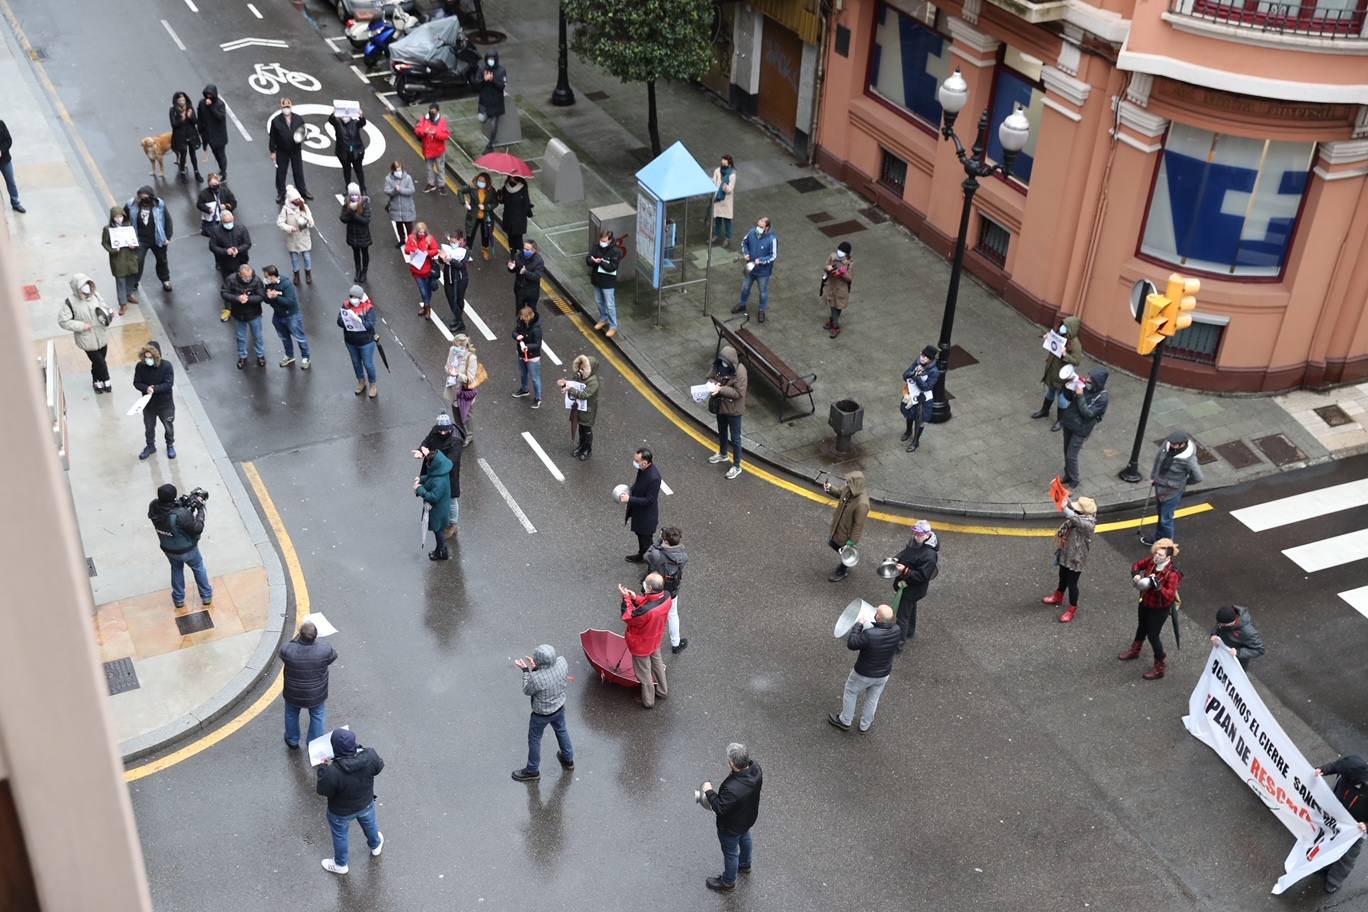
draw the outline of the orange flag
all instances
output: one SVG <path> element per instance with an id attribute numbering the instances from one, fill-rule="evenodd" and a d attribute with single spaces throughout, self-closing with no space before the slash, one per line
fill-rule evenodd
<path id="1" fill-rule="evenodd" d="M 1050 497 L 1060 511 L 1062 511 L 1068 502 L 1070 495 L 1070 491 L 1063 485 L 1059 476 L 1055 476 L 1050 487 Z"/>

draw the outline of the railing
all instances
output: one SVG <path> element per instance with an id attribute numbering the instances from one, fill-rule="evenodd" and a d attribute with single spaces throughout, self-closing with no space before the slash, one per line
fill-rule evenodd
<path id="1" fill-rule="evenodd" d="M 1260 2 L 1256 0 L 1171 0 L 1171 13 L 1263 32 L 1332 39 L 1364 37 L 1365 4 L 1361 2 L 1353 9 L 1319 7 L 1313 2 L 1306 4 Z"/>

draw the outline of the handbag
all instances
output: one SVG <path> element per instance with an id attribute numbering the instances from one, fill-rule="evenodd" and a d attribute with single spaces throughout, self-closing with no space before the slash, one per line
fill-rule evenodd
<path id="1" fill-rule="evenodd" d="M 708 398 L 707 404 L 708 412 L 711 414 L 715 415 L 719 414 L 720 404 L 720 397 L 714 394 Z"/>
<path id="2" fill-rule="evenodd" d="M 485 366 L 482 362 L 477 361 L 477 368 L 474 380 L 466 385 L 466 389 L 476 389 L 488 380 L 488 373 Z"/>

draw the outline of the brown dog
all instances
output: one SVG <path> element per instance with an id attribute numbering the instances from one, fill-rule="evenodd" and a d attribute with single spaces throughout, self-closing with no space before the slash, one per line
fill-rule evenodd
<path id="1" fill-rule="evenodd" d="M 145 137 L 141 141 L 142 150 L 152 165 L 151 175 L 156 177 L 160 169 L 160 175 L 164 180 L 165 176 L 164 157 L 170 152 L 172 135 L 169 131 L 158 135 Z"/>

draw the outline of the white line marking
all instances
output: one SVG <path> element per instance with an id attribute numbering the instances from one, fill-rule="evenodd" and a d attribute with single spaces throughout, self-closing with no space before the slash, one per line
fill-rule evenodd
<path id="1" fill-rule="evenodd" d="M 334 42 L 341 40 L 345 40 L 345 36 L 333 36 L 335 37 L 324 38 L 323 40 L 331 47 L 335 50 Z"/>
<path id="2" fill-rule="evenodd" d="M 661 490 L 668 496 L 674 493 L 672 489 L 662 479 L 661 484 Z"/>
<path id="3" fill-rule="evenodd" d="M 383 92 L 377 92 L 376 94 L 382 98 L 390 96 L 396 96 L 398 93 L 394 90 Z"/>
<path id="4" fill-rule="evenodd" d="M 1359 588 L 1339 593 L 1339 597 L 1355 608 L 1358 612 L 1366 618 L 1368 618 L 1368 586 L 1360 587 Z"/>
<path id="5" fill-rule="evenodd" d="M 364 59 L 365 55 L 364 52 L 354 52 L 350 55 L 352 60 Z"/>
<path id="6" fill-rule="evenodd" d="M 196 13 L 200 12 L 198 8 L 192 0 L 183 0 L 192 13 Z"/>
<path id="7" fill-rule="evenodd" d="M 385 95 L 377 92 L 376 94 L 378 99 L 386 108 L 392 112 L 396 110 L 395 106 L 391 103 Z"/>
<path id="8" fill-rule="evenodd" d="M 536 530 L 525 513 L 517 503 L 507 488 L 490 466 L 484 457 L 478 457 L 478 463 L 481 469 L 492 483 L 528 533 L 535 534 Z"/>
<path id="9" fill-rule="evenodd" d="M 253 3 L 246 3 L 247 7 L 252 14 L 258 19 L 262 19 L 264 18 L 260 11 L 256 7 Z"/>
<path id="10" fill-rule="evenodd" d="M 219 46 L 224 52 L 253 46 L 283 48 L 289 48 L 288 42 L 280 39 L 263 39 L 250 37 L 223 43 Z"/>
<path id="11" fill-rule="evenodd" d="M 186 51 L 186 47 L 166 19 L 162 19 L 161 22 L 165 29 L 176 45 L 181 51 Z"/>
<path id="12" fill-rule="evenodd" d="M 438 317 L 435 310 L 429 312 L 429 318 L 434 325 L 436 325 L 439 330 L 449 343 L 455 338 L 443 320 Z"/>
<path id="13" fill-rule="evenodd" d="M 549 456 L 535 439 L 530 432 L 524 431 L 521 436 L 533 450 L 557 481 L 563 482 L 565 479 L 563 475 L 553 462 Z"/>
<path id="14" fill-rule="evenodd" d="M 369 85 L 368 81 L 370 77 L 365 74 L 353 63 L 350 68 L 364 84 Z"/>
<path id="15" fill-rule="evenodd" d="M 1231 515 L 1253 531 L 1258 532 L 1352 508 L 1368 505 L 1368 479 L 1362 479 L 1274 500 L 1245 508 L 1231 511 Z"/>
<path id="16" fill-rule="evenodd" d="M 1329 538 L 1292 548 L 1283 550 L 1284 554 L 1309 573 L 1363 559 L 1368 557 L 1368 530 L 1358 530 L 1353 532 Z"/>
<path id="17" fill-rule="evenodd" d="M 225 100 L 223 103 L 227 115 L 236 127 L 246 142 L 253 142 L 252 138 L 242 123 Z"/>
<path id="18" fill-rule="evenodd" d="M 468 300 L 465 300 L 463 309 L 466 315 L 468 315 L 477 328 L 487 341 L 496 341 L 495 335 L 472 307 Z"/>
<path id="19" fill-rule="evenodd" d="M 345 200 L 344 196 L 341 194 L 335 194 L 335 197 L 339 205 L 343 204 Z"/>
<path id="20" fill-rule="evenodd" d="M 547 344 L 543 342 L 541 350 L 543 354 L 550 358 L 553 363 L 558 366 L 562 366 L 562 361 Z"/>

